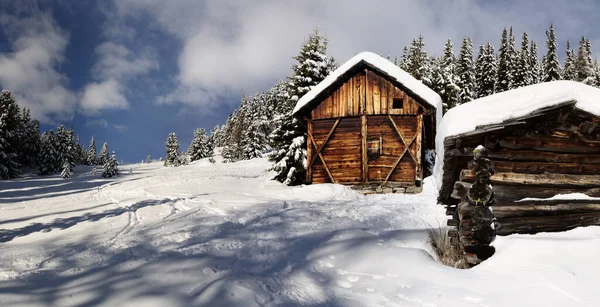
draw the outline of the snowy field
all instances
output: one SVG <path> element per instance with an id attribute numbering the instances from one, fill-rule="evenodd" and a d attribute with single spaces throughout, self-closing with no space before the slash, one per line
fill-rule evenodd
<path id="1" fill-rule="evenodd" d="M 288 187 L 269 180 L 270 175 L 264 171 L 269 165 L 266 160 L 257 159 L 231 164 L 211 164 L 205 160 L 177 168 L 165 168 L 159 163 L 131 166 L 134 174 L 124 174 L 115 179 L 104 179 L 81 172 L 69 181 L 54 177 L 33 177 L 0 183 L 0 306 L 395 306 L 600 306 L 600 292 L 596 290 L 600 275 L 600 227 L 582 228 L 559 234 L 515 235 L 496 239 L 496 256 L 469 271 L 440 266 L 433 258 L 427 243 L 426 224 L 446 224 L 443 208 L 435 204 L 436 196 L 430 179 L 426 180 L 425 191 L 419 195 L 380 195 L 364 196 L 339 185 Z"/>

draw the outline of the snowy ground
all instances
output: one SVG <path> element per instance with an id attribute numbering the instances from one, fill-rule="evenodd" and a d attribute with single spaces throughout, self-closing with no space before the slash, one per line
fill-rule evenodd
<path id="1" fill-rule="evenodd" d="M 133 173 L 109 180 L 83 173 L 69 180 L 52 177 L 34 177 L 0 183 L 0 306 L 386 306 L 596 306 L 600 304 L 600 293 L 595 289 L 600 277 L 600 227 L 580 228 L 565 233 L 502 237 L 496 240 L 497 255 L 472 270 L 460 270 L 444 267 L 433 260 L 426 239 L 425 224 L 446 223 L 443 209 L 436 205 L 431 181 L 426 181 L 425 190 L 421 195 L 386 195 L 364 196 L 339 185 L 288 187 L 269 180 L 267 161 L 259 159 L 231 164 L 201 162 L 177 168 L 166 168 L 157 163 L 148 165 L 132 165 Z"/>

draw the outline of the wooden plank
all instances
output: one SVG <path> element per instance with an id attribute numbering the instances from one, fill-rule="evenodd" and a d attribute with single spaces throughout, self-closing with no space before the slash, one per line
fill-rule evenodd
<path id="1" fill-rule="evenodd" d="M 348 81 L 347 85 L 348 87 L 348 104 L 347 115 L 350 116 L 355 116 L 357 115 L 353 113 L 354 97 L 354 82 L 355 78 L 353 77 L 351 77 Z"/>
<path id="2" fill-rule="evenodd" d="M 535 186 L 526 186 L 504 185 L 494 185 L 493 188 L 494 194 L 496 201 L 492 206 L 505 202 L 511 202 L 527 198 L 541 198 L 539 199 L 549 198 L 559 194 L 565 194 L 580 193 L 592 197 L 600 197 L 600 188 L 592 188 L 588 189 L 582 188 L 558 188 L 554 187 L 550 188 L 542 188 Z"/>
<path id="3" fill-rule="evenodd" d="M 385 182 L 387 182 L 394 171 L 403 158 L 407 151 L 410 152 L 409 150 L 409 146 L 413 143 L 416 137 L 416 134 L 410 141 L 407 146 L 403 151 L 402 153 L 394 165 L 392 169 L 387 176 L 385 180 Z"/>
<path id="4" fill-rule="evenodd" d="M 373 79 L 373 114 L 381 114 L 381 100 L 380 77 L 374 74 Z"/>
<path id="5" fill-rule="evenodd" d="M 600 172 L 600 164 L 589 164 L 567 163 L 545 162 L 528 162 L 522 161 L 518 162 L 508 161 L 493 161 L 494 170 L 501 172 L 529 173 L 534 174 L 541 174 L 546 172 L 551 173 L 576 174 L 588 175 L 599 174 Z"/>
<path id="6" fill-rule="evenodd" d="M 418 114 L 417 119 L 417 130 L 415 143 L 416 145 L 416 151 L 414 157 L 416 158 L 415 163 L 416 161 L 416 171 L 415 171 L 417 175 L 419 180 L 422 182 L 423 178 L 423 165 L 421 160 L 422 154 L 422 143 L 423 121 L 423 116 Z"/>
<path id="7" fill-rule="evenodd" d="M 381 90 L 381 114 L 388 114 L 388 98 L 389 96 L 388 91 L 390 86 L 392 86 L 390 82 L 386 80 L 383 80 Z"/>
<path id="8" fill-rule="evenodd" d="M 370 115 L 374 114 L 374 107 L 373 76 L 373 72 L 369 71 L 367 71 L 366 82 L 366 112 L 369 116 Z"/>
<path id="9" fill-rule="evenodd" d="M 570 163 L 591 164 L 600 164 L 600 155 L 569 153 L 561 153 L 532 150 L 508 149 L 500 149 L 493 151 L 489 151 L 488 156 L 491 159 L 496 160 L 519 161 L 544 162 Z M 472 157 L 473 147 L 467 147 L 447 153 L 454 156 Z"/>
<path id="10" fill-rule="evenodd" d="M 313 149 L 313 142 L 308 142 L 307 145 L 307 161 L 312 161 Z M 306 177 L 306 182 L 310 184 L 312 181 L 312 167 L 310 164 L 307 168 Z M 312 119 L 309 118 L 307 122 L 307 134 L 313 135 L 313 124 Z"/>
<path id="11" fill-rule="evenodd" d="M 570 214 L 590 212 L 596 212 L 600 213 L 600 201 L 598 200 L 591 202 L 571 201 L 563 200 L 559 202 L 545 201 L 512 202 L 499 204 L 493 207 L 493 213 L 496 218 L 525 217 Z"/>
<path id="12" fill-rule="evenodd" d="M 365 114 L 364 113 L 361 117 L 361 141 L 362 149 L 361 147 L 362 161 L 362 182 L 367 182 L 368 178 L 368 167 L 367 144 L 367 118 Z"/>
<path id="13" fill-rule="evenodd" d="M 579 188 L 589 187 L 594 188 L 600 186 L 600 176 L 594 175 L 583 175 L 561 174 L 548 173 L 542 174 L 529 174 L 513 173 L 497 172 L 490 178 L 493 185 L 495 184 L 514 185 L 527 185 L 544 187 L 581 187 Z M 460 173 L 460 181 L 470 182 L 474 182 L 475 177 L 475 173 L 470 170 L 463 169 Z"/>
<path id="14" fill-rule="evenodd" d="M 518 233 L 525 234 L 532 234 L 540 232 L 560 232 L 583 226 L 600 225 L 600 212 L 585 212 L 583 213 L 579 213 L 555 215 L 530 217 L 518 217 L 497 219 L 495 223 L 496 227 L 495 228 L 497 235 L 506 235 Z"/>
<path id="15" fill-rule="evenodd" d="M 563 153 L 581 153 L 600 154 L 600 141 L 587 141 L 572 139 L 545 137 L 509 137 L 502 139 L 499 143 L 501 147 L 511 149 L 532 149 L 542 151 L 549 151 Z"/>
<path id="16" fill-rule="evenodd" d="M 352 116 L 358 116 L 360 115 L 359 111 L 360 107 L 359 107 L 361 102 L 360 95 L 360 84 L 361 76 L 359 75 L 353 77 L 353 92 L 352 90 L 353 96 L 353 105 Z"/>
<path id="17" fill-rule="evenodd" d="M 412 139 L 408 144 L 403 136 L 401 131 L 395 121 L 395 117 L 390 116 L 392 115 L 388 115 L 388 118 L 399 137 L 402 143 L 409 148 L 416 139 L 419 134 L 419 129 L 422 129 L 422 126 L 420 127 L 417 126 L 417 131 L 413 138 Z M 412 151 L 408 150 L 409 155 L 412 157 L 413 161 L 417 161 L 417 159 Z M 418 126 L 418 121 L 417 124 Z"/>

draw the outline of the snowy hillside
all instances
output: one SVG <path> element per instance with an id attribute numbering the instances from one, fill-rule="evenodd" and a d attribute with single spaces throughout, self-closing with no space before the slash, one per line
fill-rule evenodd
<path id="1" fill-rule="evenodd" d="M 110 180 L 80 172 L 68 180 L 53 177 L 36 177 L 1 182 L 0 196 L 0 306 L 387 306 L 596 306 L 600 300 L 600 293 L 594 289 L 600 272 L 596 257 L 600 252 L 600 227 L 576 229 L 567 233 L 501 237 L 494 244 L 498 250 L 492 258 L 471 270 L 459 270 L 443 266 L 433 259 L 427 243 L 426 224 L 446 224 L 443 208 L 435 204 L 436 195 L 429 178 L 425 183 L 425 191 L 419 195 L 363 195 L 339 185 L 288 187 L 269 179 L 267 160 L 258 159 L 228 164 L 212 164 L 204 159 L 187 166 L 167 168 L 158 163 L 132 165 L 133 173 Z"/>

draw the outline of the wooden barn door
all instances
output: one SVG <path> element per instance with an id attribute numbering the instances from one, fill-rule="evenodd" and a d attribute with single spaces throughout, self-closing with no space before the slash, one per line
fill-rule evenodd
<path id="1" fill-rule="evenodd" d="M 348 184 L 352 183 L 356 184 L 361 182 L 363 177 L 361 155 L 361 119 L 358 117 L 341 118 L 320 120 L 316 120 L 309 122 L 308 133 L 308 168 L 307 177 L 310 182 L 315 183 L 343 183 Z"/>
<path id="2" fill-rule="evenodd" d="M 367 117 L 367 136 L 366 140 L 367 146 L 368 172 L 367 181 L 374 182 L 398 182 L 413 185 L 417 179 L 421 179 L 422 173 L 421 150 L 423 119 L 422 115 L 380 115 Z"/>

